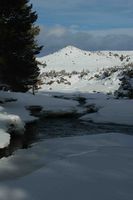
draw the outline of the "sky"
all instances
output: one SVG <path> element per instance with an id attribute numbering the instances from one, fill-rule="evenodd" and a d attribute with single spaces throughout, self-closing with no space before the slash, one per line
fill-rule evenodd
<path id="1" fill-rule="evenodd" d="M 43 44 L 44 46 L 41 55 L 49 54 L 62 48 L 68 45 L 72 45 L 85 50 L 133 50 L 133 0 L 32 0 L 29 2 L 33 3 L 33 9 L 37 11 L 38 15 L 38 19 L 37 23 L 40 27 L 40 34 L 38 37 L 39 44 Z"/>

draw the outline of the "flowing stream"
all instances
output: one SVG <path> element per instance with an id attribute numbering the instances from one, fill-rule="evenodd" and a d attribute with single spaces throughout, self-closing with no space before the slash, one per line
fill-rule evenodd
<path id="1" fill-rule="evenodd" d="M 50 138 L 66 137 L 77 136 L 106 133 L 116 132 L 117 133 L 129 134 L 132 135 L 133 133 L 133 127 L 125 126 L 108 125 L 92 124 L 84 123 L 75 118 L 49 118 L 45 119 L 41 119 L 36 123 L 27 125 L 26 131 L 24 135 L 25 136 L 13 136 L 12 135 L 10 144 L 7 148 L 1 149 L 0 150 L 0 158 L 5 157 L 7 157 L 11 155 L 18 149 L 25 149 L 30 148 L 32 144 L 36 143 L 37 141 L 41 141 Z"/>

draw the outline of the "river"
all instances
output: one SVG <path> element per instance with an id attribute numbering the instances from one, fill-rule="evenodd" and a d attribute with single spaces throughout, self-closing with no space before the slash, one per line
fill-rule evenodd
<path id="1" fill-rule="evenodd" d="M 45 140 L 49 138 L 69 137 L 74 136 L 90 135 L 95 134 L 112 133 L 121 133 L 131 135 L 133 134 L 133 127 L 107 124 L 102 125 L 100 124 L 84 123 L 79 120 L 75 118 L 49 118 L 45 119 L 40 119 L 37 123 L 33 124 L 29 124 L 27 125 L 25 134 L 22 136 L 12 135 L 10 144 L 7 148 L 3 149 L 0 150 L 0 158 L 5 157 L 7 157 L 13 154 L 16 150 L 21 149 L 25 149 L 29 148 L 35 143 L 39 141 Z"/>

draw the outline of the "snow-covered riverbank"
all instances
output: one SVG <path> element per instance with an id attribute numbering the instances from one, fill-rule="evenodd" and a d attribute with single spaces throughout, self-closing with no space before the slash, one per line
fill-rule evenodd
<path id="1" fill-rule="evenodd" d="M 102 94 L 84 94 L 80 93 L 70 94 L 56 94 L 41 92 L 35 95 L 35 96 L 29 93 L 24 93 L 0 92 L 0 96 L 1 102 L 3 98 L 3 103 L 1 104 L 0 123 L 0 149 L 8 145 L 10 141 L 10 136 L 8 132 L 12 129 L 22 134 L 24 130 L 25 123 L 31 122 L 37 119 L 37 117 L 31 115 L 29 108 L 39 106 L 41 107 L 40 115 L 47 116 L 47 114 L 58 116 L 58 115 L 73 114 L 75 115 L 80 113 L 79 118 L 81 115 L 81 120 L 87 121 L 95 123 L 128 125 L 133 126 L 133 100 L 124 99 L 118 100 L 120 99 L 115 99 L 111 96 L 109 96 Z M 79 105 L 79 99 L 81 99 L 85 97 L 85 101 L 84 105 Z M 90 109 L 93 108 L 93 110 Z"/>
<path id="2" fill-rule="evenodd" d="M 82 200 L 80 199 L 89 200 L 87 199 L 95 200 L 99 199 L 106 200 L 118 199 L 123 200 L 133 200 L 133 192 L 132 188 L 133 182 L 133 137 L 131 136 L 121 134 L 113 133 L 108 134 L 104 133 L 105 134 L 87 136 L 73 137 L 67 138 L 49 139 L 34 145 L 32 148 L 25 150 L 19 150 L 12 156 L 8 158 L 4 158 L 0 160 L 0 200 L 45 200 L 54 200 L 52 199 L 65 200 Z"/>
<path id="3" fill-rule="evenodd" d="M 39 106 L 42 108 L 42 112 L 44 112 L 44 114 L 48 112 L 57 113 L 67 113 L 76 112 L 78 103 L 76 101 L 70 100 L 60 100 L 52 97 L 48 95 L 40 94 L 35 95 L 35 96 L 29 93 L 22 93 L 4 92 L 0 92 L 0 98 L 2 102 L 1 104 L 0 123 L 0 148 L 7 147 L 10 141 L 10 137 L 9 132 L 12 130 L 17 131 L 17 132 L 22 134 L 24 131 L 25 123 L 31 122 L 37 119 L 37 117 L 32 116 L 30 113 L 29 107 L 32 106 Z"/>

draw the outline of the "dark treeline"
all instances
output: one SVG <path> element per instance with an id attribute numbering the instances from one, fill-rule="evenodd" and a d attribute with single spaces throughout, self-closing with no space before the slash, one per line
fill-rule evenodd
<path id="1" fill-rule="evenodd" d="M 39 70 L 35 56 L 35 55 L 39 53 L 42 47 L 38 45 L 35 38 L 39 32 L 39 27 L 35 25 L 36 19 L 37 21 L 37 16 L 36 12 L 32 11 L 32 4 L 29 3 L 29 0 L 17 0 L 13 1 L 9 0 L 0 1 L 0 81 L 2 84 L 6 84 L 10 87 L 11 91 L 19 91 L 26 92 L 31 87 L 35 86 L 38 80 Z"/>

